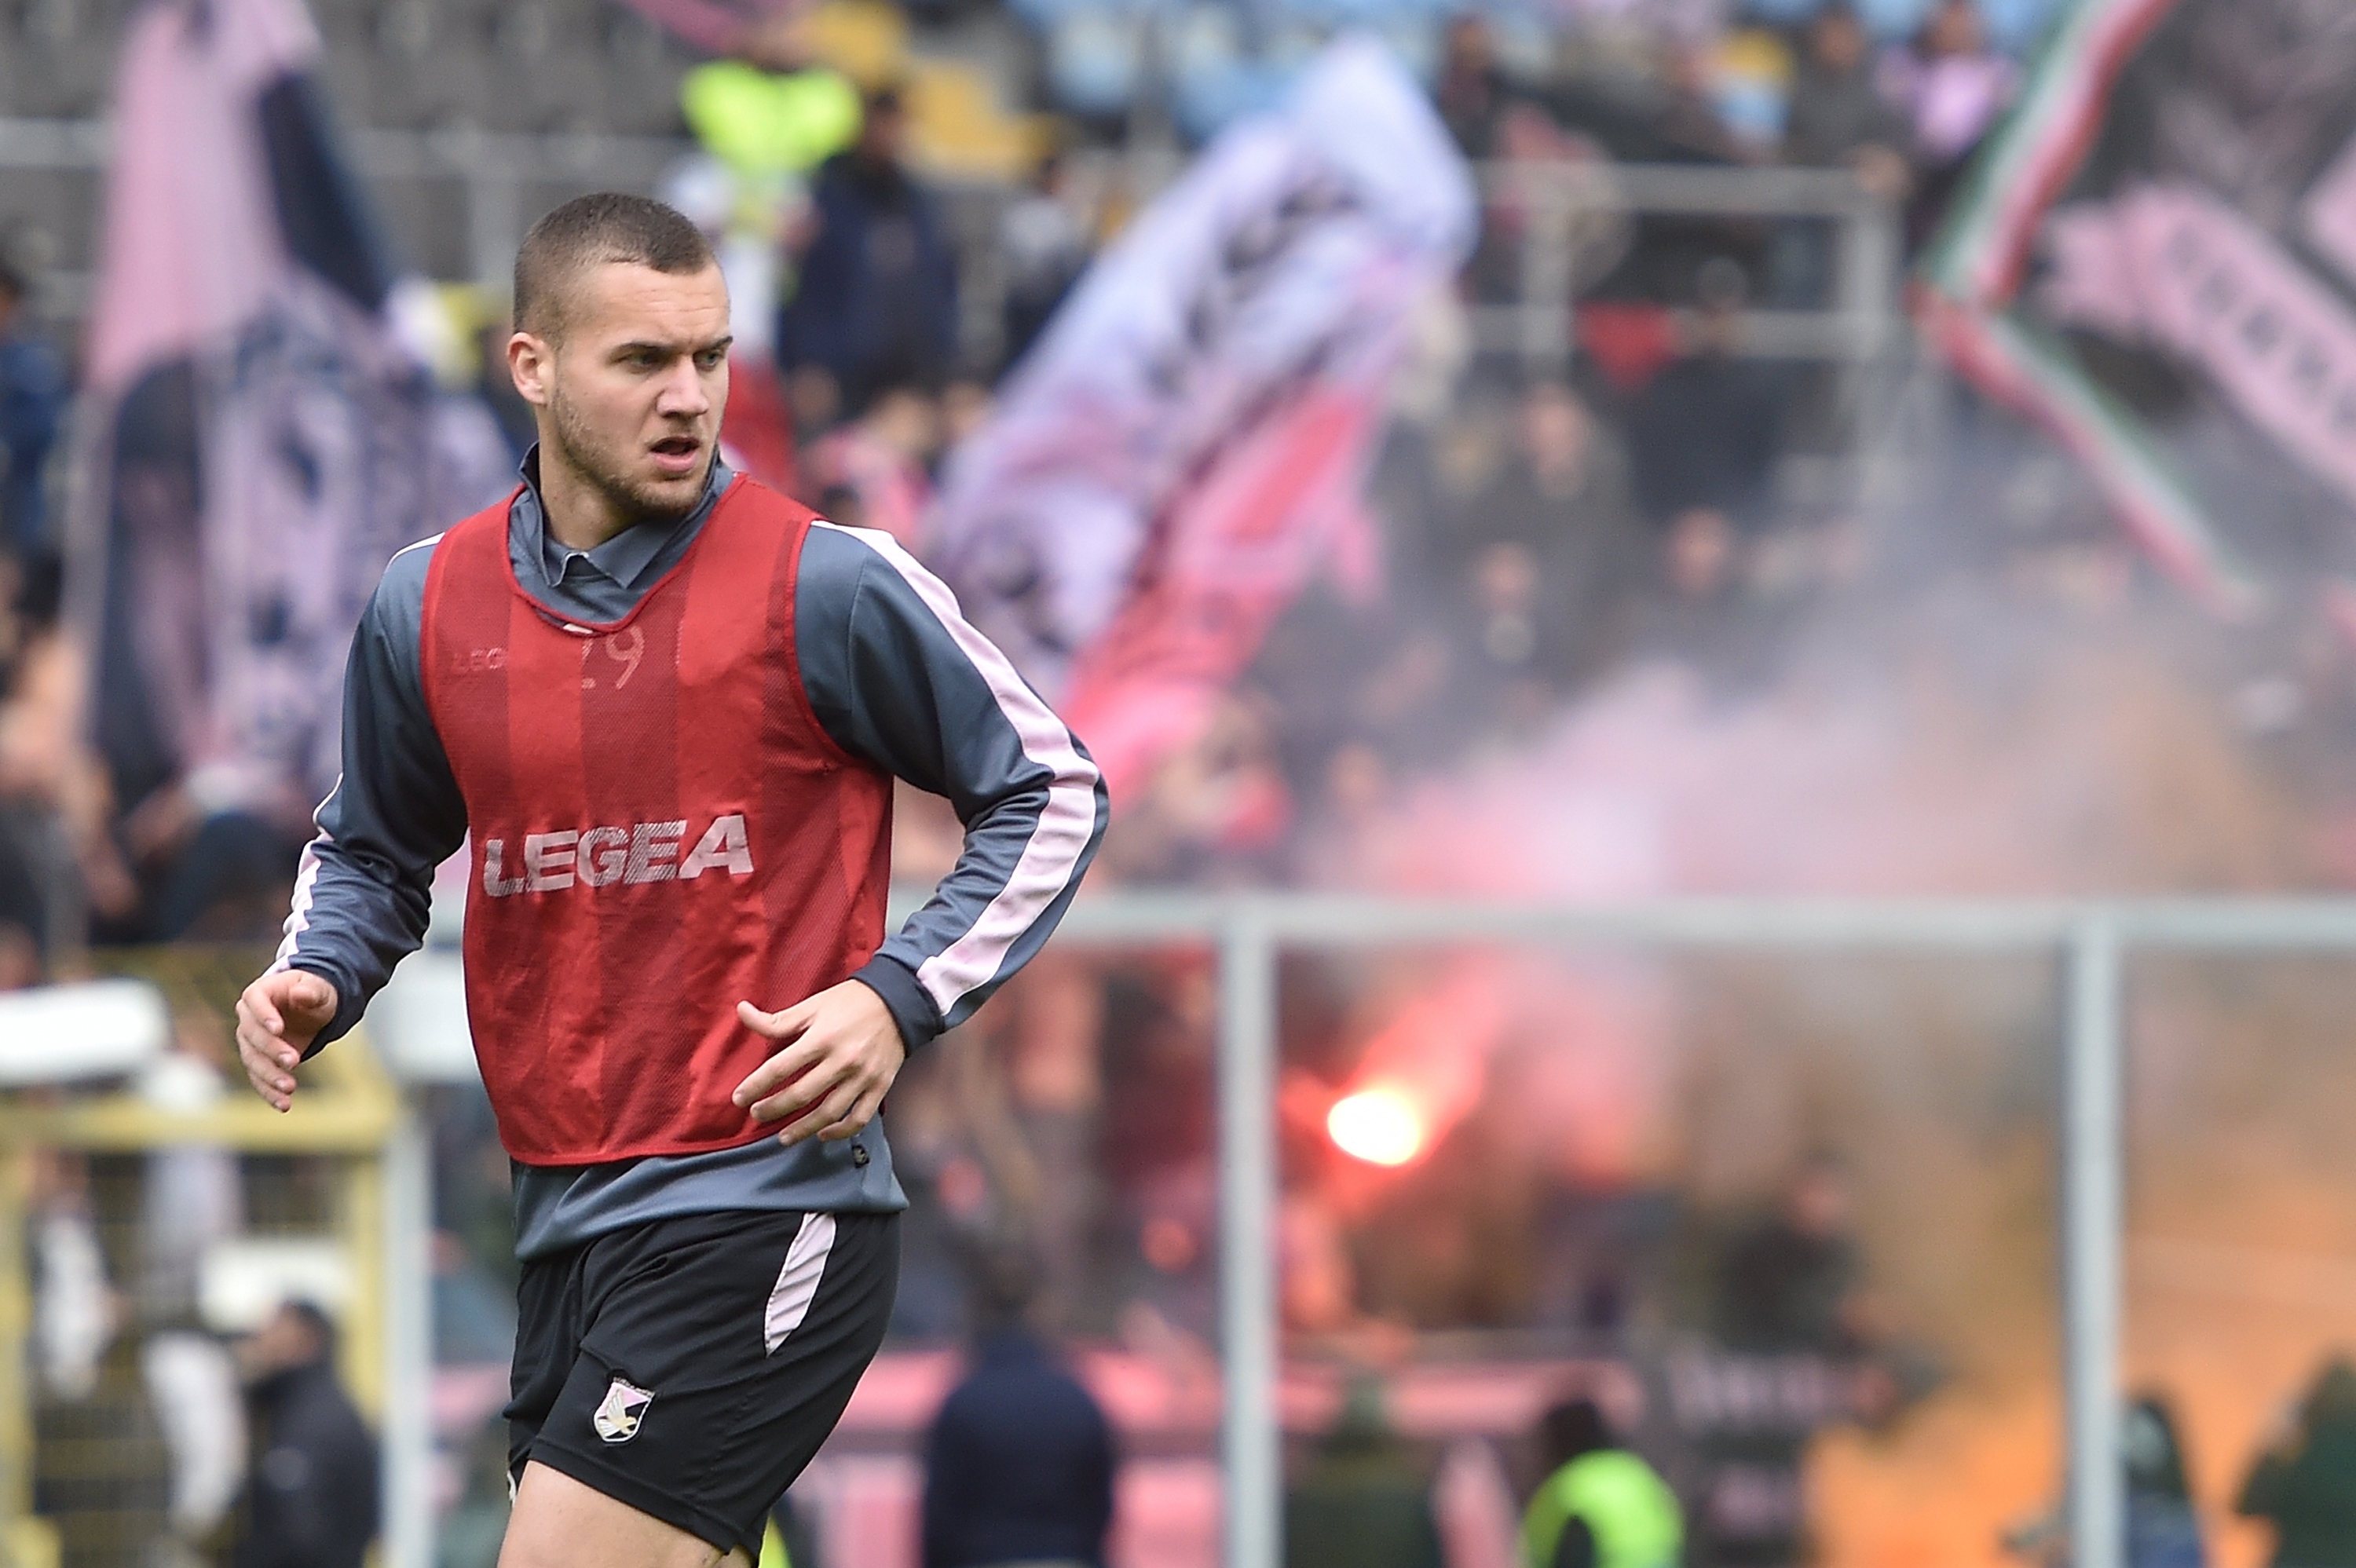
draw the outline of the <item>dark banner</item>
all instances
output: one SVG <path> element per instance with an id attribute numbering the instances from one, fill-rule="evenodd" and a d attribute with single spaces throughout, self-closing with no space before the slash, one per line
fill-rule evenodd
<path id="1" fill-rule="evenodd" d="M 2284 0 L 2083 0 L 2056 37 L 2011 123 L 1990 147 L 1930 270 L 1933 325 L 1965 368 L 2050 426 L 2098 475 L 2123 518 L 2179 578 L 2209 601 L 2237 606 L 2298 577 L 2356 565 L 2356 7 Z"/>

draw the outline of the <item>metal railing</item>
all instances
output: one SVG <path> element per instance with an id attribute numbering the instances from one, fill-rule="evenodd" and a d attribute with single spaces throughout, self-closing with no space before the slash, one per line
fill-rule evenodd
<path id="1" fill-rule="evenodd" d="M 2068 1510 L 2073 1561 L 2091 1568 L 2124 1568 L 2125 1501 L 2119 1450 L 2125 1152 L 2122 1111 L 2126 963 L 2135 954 L 2356 954 L 2356 900 L 1802 900 L 1680 898 L 1608 904 L 1270 893 L 1221 895 L 1126 891 L 1078 899 L 1053 939 L 1059 945 L 1103 949 L 1192 944 L 1212 949 L 1219 967 L 1217 1043 L 1219 1313 L 1224 1392 L 1221 1433 L 1226 1568 L 1275 1568 L 1281 1563 L 1282 1440 L 1276 1404 L 1280 1338 L 1277 1249 L 1277 959 L 1283 951 L 1464 944 L 1709 952 L 2054 956 L 2062 967 L 2061 1099 L 2063 1372 L 2068 1415 Z M 403 967 L 407 985 L 447 983 L 455 907 L 436 916 L 437 955 Z M 895 922 L 915 910 L 927 890 L 899 888 L 892 900 Z M 441 1006 L 458 1019 L 455 992 Z"/>
<path id="2" fill-rule="evenodd" d="M 679 138 L 589 133 L 532 134 L 460 129 L 425 130 L 367 129 L 351 133 L 348 145 L 359 172 L 369 180 L 443 180 L 461 187 L 472 281 L 503 290 L 528 221 L 522 193 L 532 183 L 648 187 L 694 144 Z M 102 174 L 112 145 L 111 128 L 105 120 L 0 117 L 0 168 Z"/>
<path id="3" fill-rule="evenodd" d="M 1734 351 L 1747 356 L 1865 364 L 1883 355 L 1900 337 L 1897 284 L 1901 256 L 1897 213 L 1844 170 L 1595 163 L 1488 163 L 1478 173 L 1487 197 L 1514 204 L 1522 217 L 1516 303 L 1474 306 L 1473 338 L 1483 350 L 1519 355 L 1535 368 L 1557 369 L 1573 355 L 1576 231 L 1585 219 L 1651 215 L 1831 223 L 1831 299 L 1823 309 L 1751 309 L 1741 315 Z M 530 213 L 525 198 L 530 187 L 649 187 L 695 144 L 661 136 L 366 128 L 348 139 L 357 169 L 368 179 L 448 183 L 459 193 L 471 281 L 501 293 Z M 943 188 L 970 212 L 957 225 L 969 297 L 963 313 L 969 339 L 995 339 L 1005 276 L 995 258 L 997 205 L 1015 194 L 1010 187 L 948 183 Z M 105 121 L 0 117 L 0 169 L 103 173 L 112 141 Z M 1079 182 L 1141 202 L 1183 173 L 1186 160 L 1164 151 L 1080 155 L 1071 165 Z M 73 303 L 87 298 L 86 278 L 64 280 Z"/>
<path id="4" fill-rule="evenodd" d="M 433 1561 L 432 1437 L 426 1393 L 432 1371 L 431 1162 L 425 1134 L 361 1032 L 305 1070 L 312 1080 L 293 1111 L 282 1116 L 239 1086 L 198 1107 L 157 1104 L 133 1091 L 47 1100 L 23 1095 L 0 1099 L 0 1561 L 43 1560 L 29 1553 L 55 1547 L 32 1512 L 34 1466 L 31 1284 L 27 1268 L 27 1193 L 23 1157 L 36 1148 L 134 1156 L 189 1145 L 245 1155 L 327 1156 L 337 1161 L 335 1232 L 353 1281 L 341 1322 L 341 1372 L 356 1401 L 378 1426 L 383 1506 L 380 1561 L 390 1568 L 426 1568 Z M 172 986 L 177 995 L 214 1002 L 252 973 L 260 959 L 237 951 L 188 947 L 112 954 L 109 967 Z"/>
<path id="5" fill-rule="evenodd" d="M 1740 315 L 1733 351 L 1751 357 L 1869 362 L 1886 353 L 1898 337 L 1897 286 L 1901 257 L 1898 213 L 1844 169 L 1593 163 L 1489 164 L 1480 169 L 1483 190 L 1493 201 L 1508 199 L 1526 213 L 1521 238 L 1519 303 L 1474 308 L 1475 341 L 1493 352 L 1518 353 L 1536 365 L 1558 366 L 1572 353 L 1575 321 L 1574 235 L 1582 218 L 1652 216 L 1830 222 L 1834 229 L 1829 302 L 1821 309 L 1749 309 Z"/>
<path id="6" fill-rule="evenodd" d="M 2063 1316 L 2072 1560 L 2087 1568 L 2122 1568 L 2125 1541 L 2119 1406 L 2124 1152 L 2121 1108 L 2125 961 L 2134 952 L 2356 953 L 2356 901 L 1983 901 L 1688 899 L 1612 904 L 1258 894 L 1225 897 L 1125 892 L 1076 901 L 1055 941 L 1087 947 L 1195 943 L 1215 948 L 1220 969 L 1218 1044 L 1220 1315 L 1226 1397 L 1223 1433 L 1226 1568 L 1276 1568 L 1281 1562 L 1281 1440 L 1274 1401 L 1279 1339 L 1276 1215 L 1277 955 L 1283 950 L 1466 943 L 1661 949 L 2056 955 L 2067 975 L 2062 1021 Z"/>

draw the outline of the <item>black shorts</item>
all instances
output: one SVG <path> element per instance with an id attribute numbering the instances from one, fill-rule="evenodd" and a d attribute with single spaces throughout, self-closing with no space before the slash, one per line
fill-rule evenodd
<path id="1" fill-rule="evenodd" d="M 831 1432 L 884 1337 L 897 1283 L 899 1214 L 730 1211 L 653 1221 L 526 1264 L 519 1287 L 519 1329 L 510 1386 L 509 1472 L 519 1480 L 528 1461 L 538 1461 L 722 1549 L 746 1547 L 757 1562 L 766 1516 Z"/>

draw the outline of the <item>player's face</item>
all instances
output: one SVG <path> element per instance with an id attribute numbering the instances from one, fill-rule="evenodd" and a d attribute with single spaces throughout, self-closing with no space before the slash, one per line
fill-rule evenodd
<path id="1" fill-rule="evenodd" d="M 552 347 L 544 386 L 556 455 L 627 515 L 680 516 L 696 506 L 717 447 L 728 382 L 729 300 L 717 266 L 690 275 L 667 274 L 641 265 L 616 262 L 594 267 L 580 278 L 562 339 Z"/>

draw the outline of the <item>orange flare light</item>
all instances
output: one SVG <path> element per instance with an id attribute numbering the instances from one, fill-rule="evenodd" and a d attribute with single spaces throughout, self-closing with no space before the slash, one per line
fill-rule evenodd
<path id="1" fill-rule="evenodd" d="M 1423 1151 L 1426 1134 L 1419 1111 L 1407 1096 L 1393 1089 L 1375 1088 L 1354 1093 L 1334 1103 L 1327 1116 L 1327 1130 L 1336 1147 L 1352 1157 L 1375 1165 L 1398 1168 L 1410 1162 Z"/>

